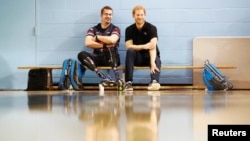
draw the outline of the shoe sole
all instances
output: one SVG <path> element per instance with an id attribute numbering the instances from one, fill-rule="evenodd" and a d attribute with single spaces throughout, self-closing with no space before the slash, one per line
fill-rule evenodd
<path id="1" fill-rule="evenodd" d="M 152 84 L 149 88 L 148 86 L 148 90 L 153 91 L 159 90 L 161 86 L 159 83 L 155 83 L 157 84 Z"/>
<path id="2" fill-rule="evenodd" d="M 133 91 L 133 88 L 129 88 L 127 89 L 125 88 L 126 91 Z"/>

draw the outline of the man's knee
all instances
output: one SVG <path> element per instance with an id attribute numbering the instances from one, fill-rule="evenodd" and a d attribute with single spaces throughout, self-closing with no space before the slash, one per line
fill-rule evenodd
<path id="1" fill-rule="evenodd" d="M 78 53 L 78 57 L 79 61 L 83 60 L 88 57 L 88 54 L 84 51 Z"/>
<path id="2" fill-rule="evenodd" d="M 94 60 L 92 60 L 91 55 L 88 53 L 84 51 L 83 51 L 78 54 L 78 58 L 81 63 L 81 65 L 85 66 L 91 70 L 93 71 L 97 68 L 96 67 Z"/>
<path id="3" fill-rule="evenodd" d="M 126 55 L 129 56 L 133 56 L 136 52 L 136 50 L 135 49 L 131 49 L 131 48 L 127 50 Z"/>

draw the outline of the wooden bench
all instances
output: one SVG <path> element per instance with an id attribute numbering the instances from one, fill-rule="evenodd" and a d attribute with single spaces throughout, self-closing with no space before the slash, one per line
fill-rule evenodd
<path id="1" fill-rule="evenodd" d="M 52 78 L 53 78 L 52 74 L 52 70 L 55 69 L 62 69 L 62 66 L 18 66 L 18 69 L 24 70 L 39 69 L 46 69 L 47 71 L 47 75 L 48 79 L 47 84 L 48 89 L 51 90 L 56 89 L 53 87 L 53 83 Z M 202 69 L 205 67 L 203 66 L 163 66 L 162 65 L 161 70 L 166 69 Z M 181 88 L 188 89 L 205 89 L 205 87 L 203 86 L 164 86 L 163 90 L 164 89 L 177 89 Z M 236 67 L 234 66 L 228 66 L 224 65 L 226 66 L 215 66 L 219 69 L 236 69 Z M 145 70 L 149 69 L 149 67 L 139 66 L 135 66 L 134 69 L 137 70 Z M 123 75 L 123 79 L 124 79 L 125 73 L 124 74 L 125 67 L 123 66 L 119 66 L 117 69 L 122 71 Z M 113 68 L 109 67 L 98 67 L 98 69 L 103 70 L 110 70 Z M 133 86 L 135 90 L 136 89 L 145 89 L 144 87 L 140 86 Z M 91 89 L 93 89 L 93 87 L 88 88 Z M 88 89 L 87 86 L 86 89 Z M 99 88 L 97 87 L 96 87 L 97 89 Z"/>

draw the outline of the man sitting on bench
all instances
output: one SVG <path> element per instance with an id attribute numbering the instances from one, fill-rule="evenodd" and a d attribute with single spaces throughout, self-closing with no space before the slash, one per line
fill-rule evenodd
<path id="1" fill-rule="evenodd" d="M 117 49 L 119 45 L 120 37 L 120 29 L 116 26 L 111 23 L 112 16 L 112 12 L 113 12 L 112 8 L 108 6 L 106 6 L 101 9 L 101 23 L 100 23 L 95 26 L 90 28 L 87 32 L 87 34 L 85 38 L 85 46 L 89 47 L 89 48 L 93 49 L 93 54 L 83 51 L 78 54 L 78 58 L 82 65 L 88 68 L 93 71 L 95 71 L 98 76 L 102 79 L 101 84 L 102 82 L 103 86 L 108 86 L 111 82 L 112 84 L 112 80 L 101 72 L 101 71 L 97 69 L 97 66 L 111 66 L 114 72 L 116 79 L 116 83 L 119 91 L 123 90 L 124 83 L 121 78 L 120 80 L 119 73 L 119 72 L 116 67 L 120 65 L 120 59 L 119 54 Z"/>
<path id="2" fill-rule="evenodd" d="M 133 77 L 134 66 L 149 66 L 150 68 L 150 74 L 151 78 L 150 83 L 148 87 L 148 90 L 159 90 L 160 88 L 159 80 L 160 74 L 161 65 L 160 54 L 157 44 L 157 39 L 158 37 L 157 32 L 157 28 L 153 25 L 150 23 L 145 21 L 146 11 L 144 7 L 140 6 L 136 6 L 132 11 L 133 17 L 135 21 L 135 23 L 127 27 L 125 33 L 126 48 L 127 50 L 126 54 L 125 67 L 125 79 L 126 83 L 125 90 L 130 91 L 134 90 L 133 89 L 132 85 Z"/>

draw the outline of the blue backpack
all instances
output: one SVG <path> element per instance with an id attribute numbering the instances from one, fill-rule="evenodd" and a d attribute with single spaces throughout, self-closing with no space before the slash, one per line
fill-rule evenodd
<path id="1" fill-rule="evenodd" d="M 58 85 L 59 89 L 63 90 L 68 89 L 70 89 L 70 86 L 72 86 L 74 90 L 83 90 L 82 78 L 84 74 L 84 69 L 78 61 L 74 59 L 70 58 L 69 59 L 65 59 L 63 62 L 61 75 L 60 80 Z"/>
<path id="2" fill-rule="evenodd" d="M 203 81 L 206 86 L 208 90 L 228 90 L 233 88 L 233 86 L 232 82 L 225 77 L 220 71 L 219 69 L 214 66 L 214 65 L 209 62 L 209 60 L 206 60 L 204 64 L 204 68 L 202 72 L 202 75 Z"/>

